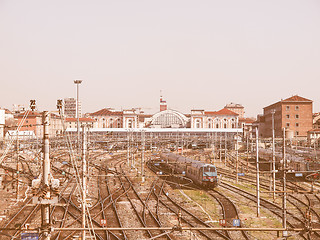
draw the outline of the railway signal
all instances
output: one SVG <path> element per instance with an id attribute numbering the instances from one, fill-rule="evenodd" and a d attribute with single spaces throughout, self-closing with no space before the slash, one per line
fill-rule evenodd
<path id="1" fill-rule="evenodd" d="M 219 219 L 219 225 L 222 226 L 226 226 L 226 219 Z"/>
<path id="2" fill-rule="evenodd" d="M 34 111 L 36 107 L 36 100 L 30 100 L 30 107 L 32 111 Z"/>
<path id="3" fill-rule="evenodd" d="M 236 227 L 240 227 L 240 219 L 233 219 L 233 226 Z"/>
<path id="4" fill-rule="evenodd" d="M 107 225 L 107 220 L 105 219 L 100 219 L 100 224 L 102 227 L 106 227 Z"/>

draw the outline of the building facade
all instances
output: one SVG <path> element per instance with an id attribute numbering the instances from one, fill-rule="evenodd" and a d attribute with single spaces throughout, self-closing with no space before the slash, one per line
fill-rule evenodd
<path id="1" fill-rule="evenodd" d="M 79 126 L 81 129 L 82 125 L 86 125 L 88 127 L 93 128 L 97 128 L 97 121 L 91 118 L 79 118 Z M 68 128 L 77 128 L 77 118 L 66 118 L 65 121 L 65 127 Z"/>
<path id="2" fill-rule="evenodd" d="M 223 107 L 229 110 L 238 114 L 239 118 L 244 118 L 245 111 L 243 106 L 240 104 L 233 103 L 231 102 L 232 103 L 225 105 L 227 106 Z"/>
<path id="3" fill-rule="evenodd" d="M 64 116 L 68 118 L 73 118 L 77 117 L 77 100 L 74 98 L 65 98 L 64 101 L 64 106 L 63 108 Z M 81 103 L 82 102 L 78 101 L 79 117 L 81 117 L 82 116 Z"/>
<path id="4" fill-rule="evenodd" d="M 259 117 L 259 135 L 263 137 L 272 137 L 272 119 L 274 119 L 275 136 L 280 138 L 283 134 L 283 128 L 285 128 L 287 132 L 292 132 L 293 136 L 300 137 L 307 137 L 307 133 L 312 127 L 312 115 L 313 101 L 296 95 L 289 98 L 280 101 L 270 105 L 264 108 L 263 115 Z"/>
<path id="5" fill-rule="evenodd" d="M 237 128 L 239 127 L 238 120 L 238 114 L 232 111 L 225 108 L 222 109 L 218 111 L 192 110 L 191 111 L 191 119 L 190 117 L 191 124 L 191 128 L 206 128 L 213 129 L 211 128 L 222 129 L 233 128 Z"/>
<path id="6" fill-rule="evenodd" d="M 23 131 L 29 131 L 33 132 L 35 137 L 40 138 L 44 137 L 43 136 L 42 114 L 38 112 L 32 111 L 26 111 L 15 116 L 17 124 L 17 126 L 14 130 Z M 54 137 L 58 135 L 63 133 L 63 126 L 61 118 L 57 115 L 53 113 L 49 113 L 49 137 Z"/>

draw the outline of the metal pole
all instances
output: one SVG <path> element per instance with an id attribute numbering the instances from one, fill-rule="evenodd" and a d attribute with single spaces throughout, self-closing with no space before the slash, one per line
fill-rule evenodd
<path id="1" fill-rule="evenodd" d="M 283 128 L 283 193 L 283 215 L 282 224 L 284 229 L 288 228 L 287 227 L 286 220 L 286 167 L 287 169 L 286 162 L 286 157 L 285 146 L 286 142 L 285 137 L 285 128 Z M 283 237 L 287 237 L 287 231 L 283 231 Z"/>
<path id="2" fill-rule="evenodd" d="M 79 119 L 79 85 L 81 84 L 82 80 L 74 80 L 74 82 L 77 86 L 77 93 L 76 106 L 76 110 L 77 126 L 77 138 L 78 152 L 78 156 L 80 153 L 80 133 L 79 126 L 80 128 Z"/>
<path id="3" fill-rule="evenodd" d="M 220 160 L 219 158 L 220 164 L 222 161 L 221 150 L 222 146 L 221 145 L 222 138 L 220 135 L 219 146 L 219 156 Z"/>
<path id="4" fill-rule="evenodd" d="M 227 144 L 226 135 L 226 131 L 224 134 L 224 141 L 225 139 L 224 143 L 225 142 L 224 152 L 224 156 L 225 160 L 224 158 L 225 164 L 226 166 L 227 156 Z"/>
<path id="5" fill-rule="evenodd" d="M 46 192 L 43 198 L 50 199 L 50 188 L 49 184 L 50 168 L 49 147 L 49 114 L 46 110 L 43 113 L 43 118 L 44 136 L 43 134 L 44 140 L 44 148 L 43 169 L 42 182 L 44 186 L 44 189 Z M 43 229 L 44 235 L 44 239 L 46 240 L 50 240 L 50 234 L 49 230 L 50 226 L 50 204 L 41 204 L 41 208 L 42 224 L 41 228 Z"/>
<path id="6" fill-rule="evenodd" d="M 273 186 L 273 201 L 275 201 L 276 182 L 275 173 L 276 169 L 275 168 L 275 135 L 274 118 L 275 110 L 273 110 L 271 111 L 272 115 L 272 170 Z"/>
<path id="7" fill-rule="evenodd" d="M 82 155 L 82 228 L 85 228 L 86 226 L 86 185 L 86 180 L 87 174 L 86 167 L 87 169 L 86 162 L 86 156 L 87 140 L 87 136 L 85 126 L 83 126 L 82 129 L 83 140 Z M 85 240 L 86 238 L 86 232 L 84 229 L 82 232 L 82 240 Z"/>
<path id="8" fill-rule="evenodd" d="M 79 84 L 77 84 L 77 95 L 76 106 L 77 110 L 76 108 L 77 125 L 77 137 L 78 151 L 78 155 L 80 152 L 80 134 L 79 127 L 80 129 L 79 113 Z"/>
<path id="9" fill-rule="evenodd" d="M 127 164 L 129 168 L 130 161 L 129 146 L 130 139 L 129 136 L 129 131 L 127 131 Z"/>
<path id="10" fill-rule="evenodd" d="M 141 133 L 142 135 L 142 150 L 141 169 L 142 182 L 146 181 L 145 180 L 144 168 L 144 164 L 145 160 L 144 161 L 145 147 L 145 132 L 143 129 Z"/>
<path id="11" fill-rule="evenodd" d="M 17 158 L 16 173 L 17 178 L 16 181 L 17 181 L 16 188 L 16 197 L 18 201 L 19 199 L 19 132 L 17 129 L 17 139 L 16 144 L 17 144 L 16 148 L 17 152 Z"/>
<path id="12" fill-rule="evenodd" d="M 238 178 L 238 137 L 236 134 L 236 182 L 237 184 L 239 179 Z"/>
<path id="13" fill-rule="evenodd" d="M 249 159 L 249 136 L 247 133 L 247 171 L 246 172 L 248 173 Z"/>
<path id="14" fill-rule="evenodd" d="M 259 153 L 258 138 L 259 134 L 258 133 L 258 129 L 256 126 L 256 178 L 257 194 L 257 217 L 260 217 L 260 191 L 259 174 Z"/>

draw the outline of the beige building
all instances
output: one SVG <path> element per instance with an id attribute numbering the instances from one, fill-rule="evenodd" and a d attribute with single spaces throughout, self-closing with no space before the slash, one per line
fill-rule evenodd
<path id="1" fill-rule="evenodd" d="M 222 109 L 218 111 L 192 110 L 191 111 L 191 128 L 215 128 L 217 129 L 238 128 L 238 114 L 229 110 L 225 108 Z"/>
<path id="2" fill-rule="evenodd" d="M 93 128 L 97 128 L 97 121 L 91 118 L 79 118 L 79 127 L 80 127 L 84 124 L 88 127 Z M 65 121 L 65 127 L 68 128 L 77 128 L 77 118 L 66 118 Z"/>
<path id="3" fill-rule="evenodd" d="M 64 116 L 68 118 L 72 118 L 77 117 L 77 100 L 74 98 L 65 98 L 64 100 L 64 104 L 63 108 Z M 79 117 L 83 116 L 82 115 L 81 103 L 79 100 L 78 105 L 79 113 Z"/>
<path id="4" fill-rule="evenodd" d="M 227 106 L 223 107 L 229 110 L 238 114 L 239 118 L 244 118 L 245 111 L 243 106 L 240 104 L 233 103 L 231 102 L 232 103 L 225 105 Z"/>

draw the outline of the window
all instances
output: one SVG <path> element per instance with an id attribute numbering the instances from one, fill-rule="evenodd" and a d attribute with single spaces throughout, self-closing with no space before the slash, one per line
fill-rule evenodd
<path id="1" fill-rule="evenodd" d="M 295 106 L 295 110 L 299 110 L 299 106 Z"/>
<path id="2" fill-rule="evenodd" d="M 200 128 L 201 127 L 200 122 L 200 120 L 198 118 L 195 123 L 195 128 Z"/>
<path id="3" fill-rule="evenodd" d="M 296 119 L 299 119 L 299 115 L 297 113 L 295 116 Z"/>
<path id="4" fill-rule="evenodd" d="M 299 134 L 299 131 L 296 131 L 296 136 L 300 135 Z"/>
<path id="5" fill-rule="evenodd" d="M 290 110 L 290 106 L 286 106 L 286 110 L 289 111 Z"/>
<path id="6" fill-rule="evenodd" d="M 129 119 L 128 122 L 128 128 L 133 128 L 133 123 L 131 119 Z"/>
<path id="7" fill-rule="evenodd" d="M 286 127 L 290 127 L 290 123 L 286 123 Z"/>
<path id="8" fill-rule="evenodd" d="M 288 115 L 287 113 L 286 118 L 289 119 L 290 117 L 289 113 Z"/>
<path id="9" fill-rule="evenodd" d="M 216 124 L 216 128 L 219 128 L 219 124 L 217 122 Z"/>
<path id="10" fill-rule="evenodd" d="M 295 127 L 299 127 L 299 123 L 294 124 L 297 126 Z"/>

